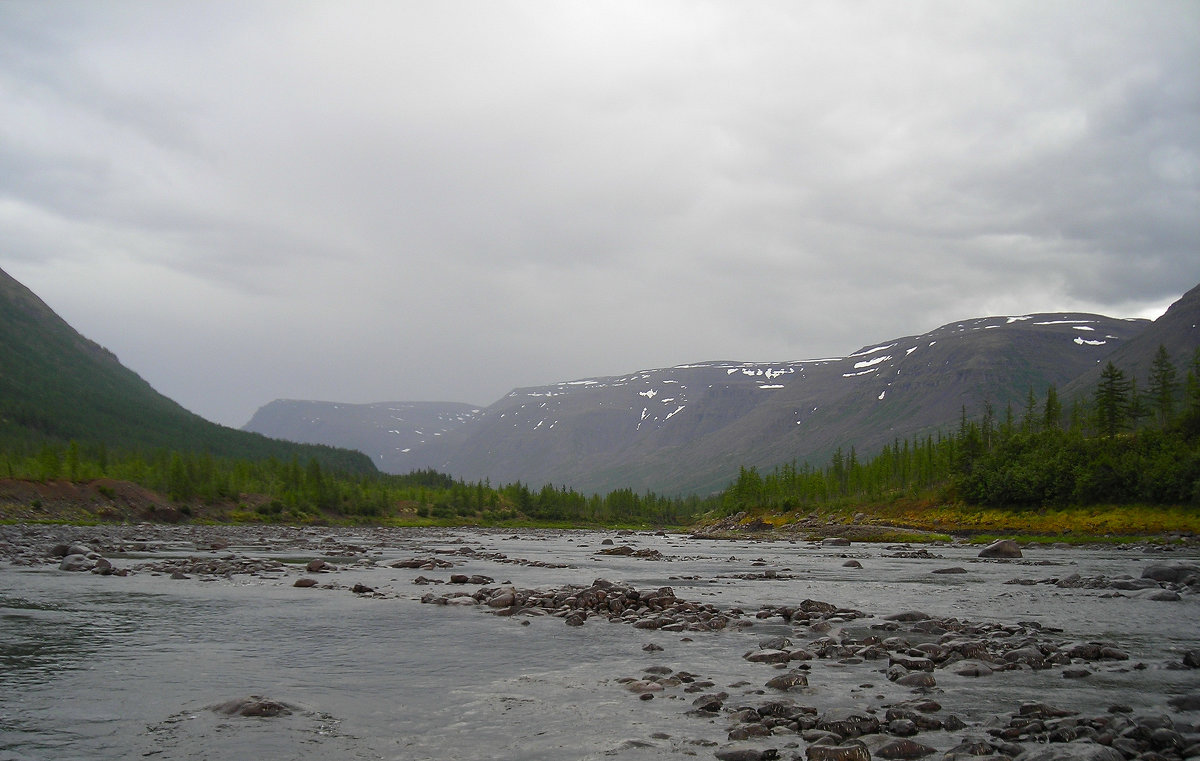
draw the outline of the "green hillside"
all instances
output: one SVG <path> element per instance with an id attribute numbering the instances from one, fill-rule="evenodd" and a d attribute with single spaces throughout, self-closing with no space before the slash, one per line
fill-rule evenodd
<path id="1" fill-rule="evenodd" d="M 0 269 L 0 445 L 10 450 L 32 450 L 47 443 L 58 444 L 73 441 L 124 451 L 162 449 L 244 459 L 317 459 L 327 468 L 352 472 L 374 472 L 370 458 L 358 452 L 325 446 L 298 445 L 214 424 L 192 413 L 153 389 L 146 381 L 120 363 L 112 353 L 79 334 L 27 288 Z"/>

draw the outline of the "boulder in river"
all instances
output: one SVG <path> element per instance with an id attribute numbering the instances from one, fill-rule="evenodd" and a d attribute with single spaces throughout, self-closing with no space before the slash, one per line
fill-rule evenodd
<path id="1" fill-rule="evenodd" d="M 1016 761 L 1124 761 L 1124 756 L 1118 751 L 1112 748 L 1089 741 L 1077 741 L 1062 743 L 1054 743 L 1032 747 L 1016 756 Z"/>
<path id="2" fill-rule="evenodd" d="M 841 745 L 827 745 L 813 744 L 808 746 L 806 750 L 806 758 L 810 761 L 871 761 L 871 755 L 865 744 L 858 741 Z"/>
<path id="3" fill-rule="evenodd" d="M 993 542 L 979 552 L 978 557 L 983 558 L 1019 558 L 1023 557 L 1022 552 L 1016 541 L 1005 539 L 1001 539 Z"/>
<path id="4" fill-rule="evenodd" d="M 292 705 L 255 695 L 244 697 L 209 706 L 209 710 L 227 716 L 261 717 L 268 718 L 288 715 L 292 713 Z"/>
<path id="5" fill-rule="evenodd" d="M 721 761 L 765 761 L 779 758 L 778 750 L 770 748 L 763 749 L 744 746 L 734 745 L 714 751 L 715 757 Z"/>
<path id="6" fill-rule="evenodd" d="M 73 553 L 64 557 L 60 564 L 59 569 L 67 571 L 86 571 L 90 570 L 94 567 L 95 563 L 87 558 L 84 554 Z"/>

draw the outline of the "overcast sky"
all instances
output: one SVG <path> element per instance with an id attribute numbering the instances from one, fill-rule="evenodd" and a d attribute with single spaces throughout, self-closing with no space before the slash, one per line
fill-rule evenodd
<path id="1" fill-rule="evenodd" d="M 512 388 L 705 360 L 788 360 L 848 354 L 861 346 L 979 315 L 1076 310 L 1153 318 L 1200 279 L 1200 2 L 1007 2 L 651 2 L 446 2 L 158 2 L 0 1 L 0 266 L 162 392 L 209 419 L 237 427 L 275 397 L 355 402 L 433 400 L 491 404 Z"/>

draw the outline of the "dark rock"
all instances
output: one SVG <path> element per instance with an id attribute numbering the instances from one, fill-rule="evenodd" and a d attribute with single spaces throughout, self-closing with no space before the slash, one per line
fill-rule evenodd
<path id="1" fill-rule="evenodd" d="M 860 569 L 864 566 L 857 560 L 846 560 L 842 565 L 843 567 Z"/>
<path id="2" fill-rule="evenodd" d="M 974 661 L 965 661 L 956 665 L 954 669 L 954 673 L 961 676 L 970 677 L 979 677 L 992 675 L 994 673 L 993 669 L 986 664 Z"/>
<path id="3" fill-rule="evenodd" d="M 1183 711 L 1191 711 L 1200 710 L 1200 693 L 1190 693 L 1192 694 L 1181 695 L 1168 699 L 1167 703 L 1178 710 Z"/>
<path id="4" fill-rule="evenodd" d="M 59 569 L 67 571 L 86 571 L 90 570 L 94 567 L 95 563 L 87 558 L 84 554 L 72 553 L 64 557 L 60 564 Z"/>
<path id="5" fill-rule="evenodd" d="M 857 742 L 840 745 L 823 745 L 813 744 L 808 746 L 806 750 L 806 757 L 808 761 L 871 761 L 871 755 L 865 744 Z"/>
<path id="6" fill-rule="evenodd" d="M 352 588 L 352 592 L 356 594 L 367 594 L 374 593 L 375 590 L 372 588 L 364 585 L 360 583 L 356 583 Z"/>
<path id="7" fill-rule="evenodd" d="M 879 719 L 863 711 L 847 708 L 835 708 L 827 711 L 819 717 L 816 727 L 822 730 L 835 733 L 841 738 L 846 739 L 877 732 L 880 726 Z"/>
<path id="8" fill-rule="evenodd" d="M 910 759 L 921 758 L 935 752 L 935 749 L 909 739 L 902 738 L 888 741 L 875 749 L 875 756 L 887 759 Z"/>
<path id="9" fill-rule="evenodd" d="M 833 546 L 839 547 L 852 545 L 849 539 L 842 537 L 828 537 L 822 540 L 822 546 L 830 547 Z"/>
<path id="10" fill-rule="evenodd" d="M 898 718 L 890 721 L 887 726 L 887 733 L 899 737 L 910 737 L 919 733 L 919 728 L 914 721 L 906 718 Z"/>
<path id="11" fill-rule="evenodd" d="M 750 723 L 738 727 L 732 730 L 728 734 L 728 739 L 734 741 L 745 740 L 758 737 L 765 737 L 771 735 L 771 729 L 760 724 Z"/>
<path id="12" fill-rule="evenodd" d="M 1168 564 L 1153 564 L 1144 569 L 1142 578 L 1149 579 L 1160 582 L 1177 583 L 1186 583 L 1190 577 L 1200 576 L 1200 565 L 1188 563 L 1172 563 Z"/>
<path id="13" fill-rule="evenodd" d="M 714 751 L 714 756 L 722 761 L 765 761 L 778 758 L 778 750 L 769 748 L 761 749 L 746 747 L 730 746 Z"/>
<path id="14" fill-rule="evenodd" d="M 968 740 L 946 751 L 946 757 L 989 756 L 995 754 L 995 749 L 989 744 L 983 741 L 977 740 L 974 741 Z"/>
<path id="15" fill-rule="evenodd" d="M 1194 649 L 1185 653 L 1182 659 L 1183 665 L 1190 668 L 1200 668 L 1200 649 Z"/>
<path id="16" fill-rule="evenodd" d="M 217 713 L 228 716 L 259 717 L 267 718 L 288 715 L 292 713 L 293 707 L 281 702 L 257 696 L 252 695 L 245 698 L 241 698 L 210 706 L 209 709 Z"/>
<path id="17" fill-rule="evenodd" d="M 1146 598 L 1152 601 L 1180 601 L 1181 599 L 1180 595 L 1176 592 L 1172 590 L 1161 590 L 1150 595 Z"/>
<path id="18" fill-rule="evenodd" d="M 931 618 L 929 615 L 920 611 L 910 610 L 884 616 L 884 620 L 902 622 L 913 622 L 927 620 Z"/>
<path id="19" fill-rule="evenodd" d="M 296 580 L 293 585 L 294 587 L 307 588 L 316 586 L 318 582 L 316 579 L 303 577 Z"/>
<path id="20" fill-rule="evenodd" d="M 1071 669 L 1065 669 L 1062 673 L 1063 678 L 1070 679 L 1074 679 L 1085 678 L 1091 675 L 1092 672 L 1086 669 L 1080 668 L 1073 668 Z"/>
<path id="21" fill-rule="evenodd" d="M 314 559 L 307 564 L 306 571 L 310 573 L 315 573 L 333 569 L 333 567 L 327 564 L 326 561 L 319 559 Z"/>
<path id="22" fill-rule="evenodd" d="M 900 685 L 917 688 L 930 688 L 936 686 L 936 680 L 932 674 L 922 671 L 918 671 L 899 677 L 895 683 Z"/>
<path id="23" fill-rule="evenodd" d="M 695 699 L 692 704 L 696 710 L 706 712 L 715 713 L 720 711 L 723 706 L 723 699 L 720 695 L 712 694 L 706 694 Z"/>
<path id="24" fill-rule="evenodd" d="M 1015 761 L 1124 761 L 1124 757 L 1118 750 L 1089 741 L 1075 741 L 1077 742 L 1058 743 L 1030 747 L 1017 755 Z"/>
<path id="25" fill-rule="evenodd" d="M 773 678 L 766 683 L 767 687 L 774 689 L 785 691 L 801 687 L 808 686 L 807 676 L 802 673 L 790 673 Z"/>
<path id="26" fill-rule="evenodd" d="M 978 557 L 983 558 L 1019 558 L 1024 557 L 1018 543 L 1012 540 L 1002 539 L 994 542 L 984 548 L 978 553 Z"/>
<path id="27" fill-rule="evenodd" d="M 951 567 L 947 568 L 937 569 L 931 572 L 934 574 L 963 574 L 967 573 L 966 569 L 961 567 Z"/>

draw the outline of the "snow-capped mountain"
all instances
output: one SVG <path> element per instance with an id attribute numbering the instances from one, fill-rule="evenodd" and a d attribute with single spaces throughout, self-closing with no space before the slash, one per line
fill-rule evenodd
<path id="1" fill-rule="evenodd" d="M 978 417 L 989 402 L 1002 420 L 1009 405 L 1021 416 L 1030 388 L 1040 400 L 1049 384 L 1061 388 L 1147 328 L 1150 322 L 1084 314 L 1053 313 L 971 319 L 945 325 L 928 333 L 872 343 L 844 357 L 778 362 L 711 361 L 516 389 L 485 409 L 443 404 L 441 429 L 422 421 L 420 437 L 396 422 L 398 404 L 342 405 L 277 401 L 260 410 L 248 428 L 271 436 L 355 447 L 369 453 L 380 468 L 397 473 L 428 466 L 468 480 L 566 485 L 590 492 L 623 487 L 667 493 L 707 492 L 725 487 L 743 465 L 767 469 L 792 460 L 824 464 L 835 449 L 855 447 L 865 457 L 894 440 L 956 427 L 963 408 Z"/>

